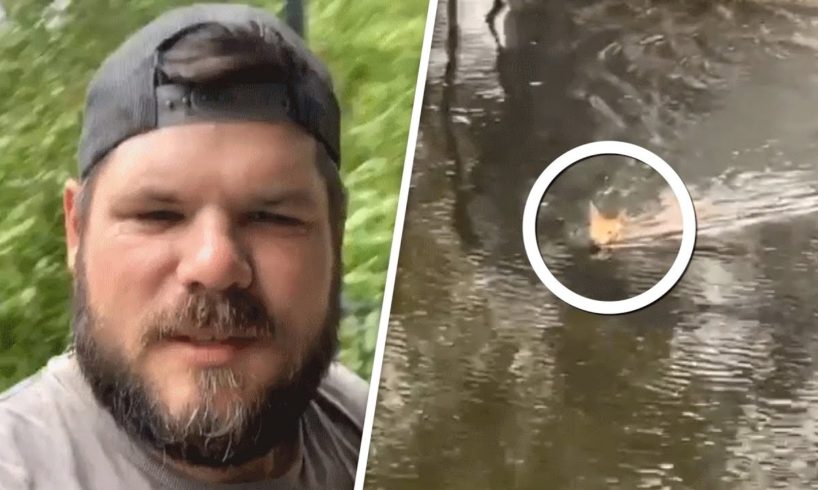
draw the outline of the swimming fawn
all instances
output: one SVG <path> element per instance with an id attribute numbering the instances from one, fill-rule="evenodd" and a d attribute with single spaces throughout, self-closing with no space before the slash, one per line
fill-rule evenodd
<path id="1" fill-rule="evenodd" d="M 682 218 L 680 208 L 672 192 L 667 191 L 660 195 L 660 205 L 658 209 L 649 211 L 633 216 L 623 210 L 613 217 L 609 217 L 602 214 L 593 203 L 589 203 L 589 236 L 592 244 L 598 247 L 606 247 L 625 246 L 630 242 L 672 235 L 681 235 L 682 229 Z"/>
<path id="2" fill-rule="evenodd" d="M 603 215 L 596 207 L 593 203 L 589 203 L 589 232 L 591 241 L 598 246 L 604 246 L 621 241 L 623 238 L 625 228 L 628 218 L 626 211 L 620 211 L 618 215 L 610 218 Z"/>

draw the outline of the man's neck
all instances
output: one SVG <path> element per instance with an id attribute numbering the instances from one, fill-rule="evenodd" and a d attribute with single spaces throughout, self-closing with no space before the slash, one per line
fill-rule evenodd
<path id="1" fill-rule="evenodd" d="M 239 466 L 233 466 L 225 468 L 214 468 L 195 466 L 167 458 L 162 458 L 161 454 L 153 453 L 153 456 L 164 460 L 166 464 L 185 477 L 203 483 L 227 484 L 244 483 L 276 479 L 289 475 L 294 477 L 299 472 L 302 459 L 301 447 L 297 440 L 284 444 L 276 448 L 267 455 Z"/>

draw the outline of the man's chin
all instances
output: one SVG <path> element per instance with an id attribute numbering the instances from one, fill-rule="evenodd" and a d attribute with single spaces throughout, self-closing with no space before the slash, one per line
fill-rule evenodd
<path id="1" fill-rule="evenodd" d="M 259 406 L 265 393 L 273 388 L 267 385 L 251 384 L 247 377 L 229 368 L 211 369 L 196 368 L 165 375 L 145 376 L 143 385 L 150 387 L 151 398 L 155 400 L 157 406 L 161 406 L 166 419 L 176 421 L 189 421 L 195 414 L 204 411 L 218 417 L 240 406 L 249 410 Z"/>
<path id="2" fill-rule="evenodd" d="M 314 394 L 311 390 L 296 391 L 288 388 L 279 390 L 247 387 L 237 388 L 221 387 L 214 391 L 203 392 L 201 386 L 193 385 L 190 390 L 196 394 L 191 400 L 176 400 L 178 408 L 167 406 L 165 411 L 154 414 L 154 420 L 163 420 L 168 432 L 141 435 L 151 448 L 159 451 L 172 459 L 189 465 L 212 468 L 241 465 L 268 454 L 272 449 L 282 444 L 293 441 L 300 426 L 299 419 Z"/>
<path id="3" fill-rule="evenodd" d="M 299 419 L 315 392 L 307 387 L 283 387 L 278 389 L 267 386 L 253 386 L 227 369 L 198 369 L 157 380 L 141 379 L 116 393 L 106 390 L 110 394 L 104 403 L 121 427 L 151 450 L 178 462 L 194 466 L 216 468 L 241 465 L 268 454 L 273 448 L 294 438 L 299 427 Z M 132 407 L 125 412 L 117 407 Z"/>
<path id="4" fill-rule="evenodd" d="M 122 429 L 149 449 L 179 462 L 194 466 L 214 468 L 242 465 L 267 454 L 274 448 L 293 439 L 300 427 L 299 419 L 313 397 L 328 364 L 327 359 L 320 356 L 310 359 L 306 366 L 285 382 L 278 384 L 269 364 L 263 371 L 254 363 L 218 368 L 193 368 L 149 349 L 137 365 L 116 361 L 91 343 L 79 344 L 78 352 L 83 371 L 100 403 L 109 411 Z"/>

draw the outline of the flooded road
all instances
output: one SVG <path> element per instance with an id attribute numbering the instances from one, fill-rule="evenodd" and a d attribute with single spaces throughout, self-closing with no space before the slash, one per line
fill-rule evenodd
<path id="1" fill-rule="evenodd" d="M 715 489 L 818 488 L 818 95 L 818 12 L 802 6 L 705 2 L 519 1 L 495 17 L 495 36 L 484 21 L 493 0 L 463 0 L 457 5 L 440 3 L 370 454 L 366 489 L 635 489 Z M 560 303 L 535 277 L 524 253 L 520 228 L 523 206 L 533 182 L 549 162 L 576 145 L 611 138 L 644 146 L 667 160 L 686 183 L 696 206 L 701 231 L 693 260 L 679 285 L 656 304 L 630 315 L 601 318 Z M 668 186 L 645 166 L 595 158 L 571 168 L 544 197 L 538 232 L 545 261 L 565 285 L 596 299 L 621 299 L 650 288 L 667 270 L 679 247 L 673 237 L 595 257 L 584 244 L 589 201 L 607 210 L 652 208 Z M 449 21 L 456 13 L 458 30 L 452 38 Z"/>

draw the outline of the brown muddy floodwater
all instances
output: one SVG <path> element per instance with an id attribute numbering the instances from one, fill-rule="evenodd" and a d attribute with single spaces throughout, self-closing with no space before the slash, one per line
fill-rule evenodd
<path id="1" fill-rule="evenodd" d="M 496 16 L 494 35 L 484 20 L 493 0 L 462 0 L 456 5 L 440 3 L 369 461 L 366 489 L 715 489 L 818 488 L 818 12 L 781 3 L 620 1 L 522 2 Z M 687 184 L 694 201 L 709 203 L 700 216 L 699 248 L 679 285 L 657 303 L 636 313 L 612 317 L 590 315 L 559 302 L 535 277 L 524 254 L 520 229 L 523 205 L 532 184 L 548 163 L 575 145 L 603 139 L 621 140 L 644 146 L 666 159 Z M 583 238 L 589 200 L 606 209 L 635 209 L 654 201 L 667 184 L 645 166 L 600 158 L 572 167 L 546 195 L 539 217 L 540 244 L 547 263 L 567 286 L 598 299 L 622 298 L 649 288 L 667 271 L 679 244 L 671 238 L 599 257 L 590 254 Z"/>

